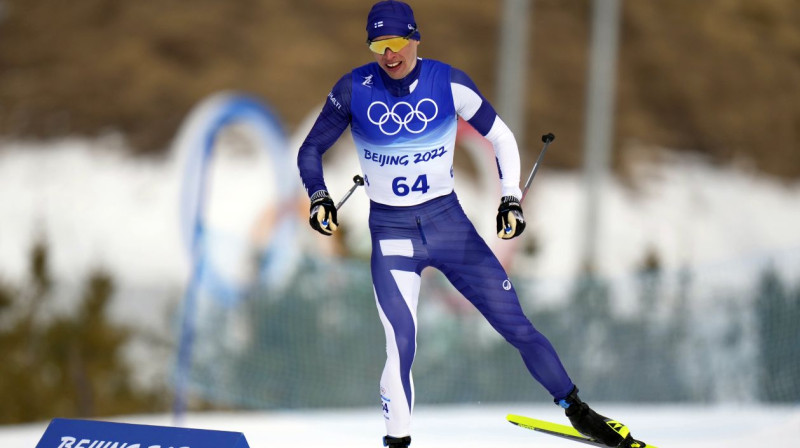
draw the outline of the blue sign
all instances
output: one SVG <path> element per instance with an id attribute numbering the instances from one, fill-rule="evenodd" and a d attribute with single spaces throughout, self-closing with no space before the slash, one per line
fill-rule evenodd
<path id="1" fill-rule="evenodd" d="M 35 448 L 250 448 L 243 433 L 186 428 L 157 426 L 58 418 L 52 420 Z"/>

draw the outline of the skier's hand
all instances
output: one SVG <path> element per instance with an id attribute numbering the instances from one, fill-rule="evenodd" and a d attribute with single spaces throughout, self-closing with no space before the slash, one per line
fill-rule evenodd
<path id="1" fill-rule="evenodd" d="M 312 228 L 324 235 L 329 236 L 338 229 L 337 211 L 334 203 L 329 194 L 326 190 L 320 190 L 311 195 L 310 213 L 309 222 Z"/>
<path id="2" fill-rule="evenodd" d="M 522 234 L 526 225 L 519 200 L 513 196 L 504 196 L 501 200 L 496 219 L 497 234 L 499 238 L 506 239 L 511 239 Z"/>

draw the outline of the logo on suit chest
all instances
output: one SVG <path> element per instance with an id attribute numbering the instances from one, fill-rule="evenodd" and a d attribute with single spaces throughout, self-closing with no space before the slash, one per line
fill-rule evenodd
<path id="1" fill-rule="evenodd" d="M 412 134 L 418 134 L 422 132 L 427 128 L 428 124 L 436 118 L 439 112 L 438 107 L 435 101 L 429 98 L 422 98 L 414 105 L 404 101 L 396 102 L 391 108 L 385 103 L 381 101 L 375 101 L 371 103 L 367 109 L 367 117 L 370 122 L 378 127 L 382 133 L 388 136 L 396 135 L 403 129 Z"/>

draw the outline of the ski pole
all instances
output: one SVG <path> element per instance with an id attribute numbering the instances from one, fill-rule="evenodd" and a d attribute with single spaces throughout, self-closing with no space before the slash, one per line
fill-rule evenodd
<path id="1" fill-rule="evenodd" d="M 350 188 L 342 198 L 336 205 L 336 210 L 340 209 L 345 202 L 346 202 L 356 189 L 358 187 L 364 185 L 364 179 L 359 175 L 355 175 L 353 178 L 354 185 Z M 322 225 L 327 227 L 328 221 L 323 219 Z"/>
<path id="2" fill-rule="evenodd" d="M 538 157 L 526 182 L 520 199 L 520 203 L 524 201 L 533 179 L 544 156 L 549 145 L 555 138 L 554 133 L 549 133 L 542 136 L 542 141 L 545 143 Z"/>
<path id="3" fill-rule="evenodd" d="M 341 208 L 342 206 L 353 193 L 357 187 L 364 185 L 364 179 L 359 175 L 354 175 L 353 180 L 354 184 L 342 198 L 336 206 L 337 210 Z"/>
<path id="4" fill-rule="evenodd" d="M 538 169 L 539 165 L 543 158 L 550 143 L 555 139 L 555 135 L 552 133 L 548 133 L 542 136 L 542 141 L 545 143 L 539 155 L 525 184 L 520 201 L 520 205 L 524 201 L 533 179 Z M 507 225 L 504 230 L 506 234 L 510 234 L 512 230 L 510 225 Z"/>

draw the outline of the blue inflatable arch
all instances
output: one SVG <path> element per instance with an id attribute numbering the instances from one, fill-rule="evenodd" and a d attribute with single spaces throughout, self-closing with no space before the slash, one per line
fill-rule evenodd
<path id="1" fill-rule="evenodd" d="M 173 145 L 172 151 L 183 163 L 183 175 L 180 194 L 180 225 L 182 242 L 191 260 L 190 278 L 184 294 L 181 321 L 181 329 L 175 376 L 175 394 L 174 411 L 176 418 L 180 418 L 185 409 L 188 374 L 191 364 L 195 319 L 198 295 L 201 290 L 208 290 L 212 298 L 231 304 L 242 298 L 246 285 L 239 285 L 215 271 L 208 245 L 210 234 L 205 215 L 209 184 L 207 178 L 217 137 L 224 128 L 233 124 L 246 126 L 256 140 L 255 144 L 269 153 L 273 168 L 272 174 L 276 187 L 275 203 L 284 204 L 294 201 L 298 183 L 286 135 L 278 118 L 267 106 L 256 98 L 246 94 L 224 92 L 211 96 L 197 105 L 185 120 Z M 268 251 L 278 254 L 292 253 L 291 246 L 296 246 L 295 225 L 290 221 L 295 219 L 291 212 L 280 216 L 274 228 Z M 285 268 L 286 260 L 273 256 L 268 258 L 274 267 Z"/>

